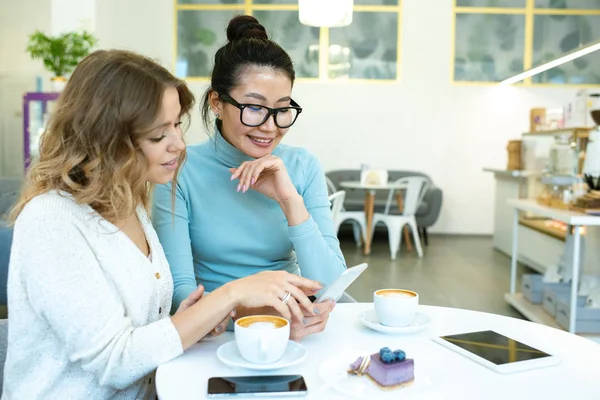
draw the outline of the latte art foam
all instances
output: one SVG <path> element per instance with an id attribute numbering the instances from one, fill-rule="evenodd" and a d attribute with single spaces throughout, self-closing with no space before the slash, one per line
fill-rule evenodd
<path id="1" fill-rule="evenodd" d="M 391 289 L 393 290 L 381 290 L 376 292 L 376 295 L 383 297 L 387 297 L 406 298 L 411 298 L 416 297 L 416 293 L 406 290 L 395 290 Z"/>
<path id="2" fill-rule="evenodd" d="M 288 321 L 282 317 L 265 315 L 257 315 L 255 316 L 249 316 L 240 318 L 236 321 L 236 325 L 244 328 L 255 329 L 276 329 L 281 328 L 288 325 Z"/>
<path id="3" fill-rule="evenodd" d="M 410 298 L 415 296 L 413 295 L 408 293 L 402 292 L 389 292 L 381 294 L 385 297 L 403 297 Z"/>
<path id="4" fill-rule="evenodd" d="M 273 322 L 269 322 L 259 321 L 260 322 L 255 322 L 250 324 L 248 327 L 250 329 L 276 329 L 277 327 Z"/>

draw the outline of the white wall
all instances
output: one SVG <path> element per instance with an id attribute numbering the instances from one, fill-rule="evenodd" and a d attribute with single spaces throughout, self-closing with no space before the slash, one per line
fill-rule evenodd
<path id="1" fill-rule="evenodd" d="M 358 168 L 360 163 L 391 169 L 412 169 L 426 172 L 445 193 L 442 215 L 432 232 L 490 234 L 493 227 L 493 177 L 481 171 L 485 167 L 503 167 L 506 162 L 506 143 L 528 129 L 530 107 L 559 107 L 575 93 L 575 89 L 529 89 L 469 86 L 455 86 L 450 83 L 451 59 L 451 0 L 404 0 L 402 39 L 402 74 L 400 84 L 297 83 L 293 97 L 305 108 L 302 116 L 286 138 L 285 143 L 307 147 L 319 157 L 325 170 L 340 168 Z M 118 47 L 136 50 L 154 58 L 171 68 L 173 49 L 173 8 L 171 0 L 104 0 L 96 2 L 96 31 L 102 47 Z M 195 120 L 188 134 L 189 142 L 206 139 L 198 116 L 194 114 Z M 191 87 L 199 97 L 207 85 L 193 82 Z"/>
<path id="2" fill-rule="evenodd" d="M 51 29 L 50 34 L 57 35 L 73 31 L 84 30 L 92 33 L 95 29 L 95 0 L 51 0 Z"/>

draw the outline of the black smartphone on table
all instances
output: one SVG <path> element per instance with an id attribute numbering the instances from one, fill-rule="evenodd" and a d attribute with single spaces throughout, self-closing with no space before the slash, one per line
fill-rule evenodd
<path id="1" fill-rule="evenodd" d="M 208 381 L 208 398 L 240 398 L 263 397 L 302 397 L 307 395 L 307 386 L 304 378 L 300 375 L 269 375 L 265 376 L 243 376 L 221 377 L 211 377 Z"/>

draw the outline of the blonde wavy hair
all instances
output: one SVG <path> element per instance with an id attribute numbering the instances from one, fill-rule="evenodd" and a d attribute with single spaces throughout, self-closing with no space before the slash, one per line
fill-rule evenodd
<path id="1" fill-rule="evenodd" d="M 36 196 L 52 190 L 68 192 L 80 203 L 89 205 L 107 220 L 116 221 L 131 215 L 140 204 L 149 209 L 152 186 L 144 179 L 149 164 L 139 147 L 139 140 L 149 134 L 161 109 L 163 93 L 167 87 L 173 87 L 178 91 L 182 118 L 188 118 L 195 100 L 185 82 L 175 77 L 167 70 L 150 59 L 132 52 L 120 50 L 99 50 L 87 56 L 76 68 L 59 98 L 56 110 L 40 140 L 39 160 L 30 167 L 19 199 L 11 212 L 9 220 L 13 223 L 29 201 Z M 180 167 L 185 160 L 185 150 L 179 160 Z M 172 185 L 175 191 L 178 167 Z"/>

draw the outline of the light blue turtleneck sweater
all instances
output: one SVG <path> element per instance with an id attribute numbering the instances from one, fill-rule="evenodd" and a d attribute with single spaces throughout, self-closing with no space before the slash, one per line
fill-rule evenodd
<path id="1" fill-rule="evenodd" d="M 227 142 L 218 131 L 207 142 L 187 147 L 187 160 L 181 170 L 177 183 L 174 217 L 172 213 L 171 184 L 159 185 L 155 188 L 152 220 L 170 265 L 174 282 L 173 310 L 202 283 L 207 293 L 232 280 L 267 270 L 285 270 L 328 284 L 340 275 L 346 267 L 333 224 L 324 174 L 316 158 L 305 149 L 280 144 L 272 153 L 282 159 L 297 190 L 302 196 L 310 218 L 302 224 L 290 227 L 279 205 L 274 201 L 251 189 L 245 193 L 236 192 L 238 181 L 231 181 L 229 169 L 251 159 Z"/>

